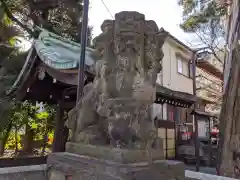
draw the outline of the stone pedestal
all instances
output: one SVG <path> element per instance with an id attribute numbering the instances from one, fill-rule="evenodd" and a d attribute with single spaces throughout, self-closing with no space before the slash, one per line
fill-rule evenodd
<path id="1" fill-rule="evenodd" d="M 184 164 L 180 162 L 164 160 L 155 160 L 154 161 L 155 157 L 148 161 L 146 157 L 142 156 L 142 160 L 137 160 L 134 158 L 128 158 L 132 152 L 123 151 L 123 156 L 119 155 L 122 154 L 116 149 L 112 149 L 110 154 L 110 147 L 107 151 L 106 146 L 105 148 L 105 155 L 103 154 L 103 149 L 99 146 L 99 152 L 95 153 L 97 149 L 92 148 L 88 154 L 99 154 L 95 156 L 96 157 L 69 153 L 54 153 L 49 155 L 47 163 L 49 168 L 49 180 L 65 180 L 69 179 L 76 180 L 147 180 L 145 179 L 156 180 L 162 179 L 167 180 L 181 180 L 185 179 L 185 175 Z M 136 152 L 137 156 L 138 156 L 140 152 Z M 84 152 L 87 148 L 85 146 Z M 112 161 L 111 162 L 110 157 L 112 157 Z M 131 162 L 135 161 L 135 163 Z"/>
<path id="2" fill-rule="evenodd" d="M 162 150 L 162 149 L 141 150 L 131 149 L 127 149 L 113 148 L 106 146 L 102 146 L 98 145 L 98 146 L 93 145 L 89 145 L 77 143 L 68 142 L 67 144 L 66 142 L 66 151 L 70 153 L 87 156 L 99 159 L 111 161 L 124 164 L 129 163 L 134 163 L 148 161 L 146 162 L 151 162 L 157 160 L 164 159 L 164 154 Z"/>

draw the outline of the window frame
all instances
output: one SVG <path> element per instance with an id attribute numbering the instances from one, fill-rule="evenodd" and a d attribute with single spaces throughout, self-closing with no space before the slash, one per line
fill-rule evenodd
<path id="1" fill-rule="evenodd" d="M 177 72 L 181 74 L 183 74 L 183 60 L 179 57 L 177 57 Z M 181 73 L 180 70 L 180 63 L 181 65 Z"/>
<path id="2" fill-rule="evenodd" d="M 185 76 L 186 78 L 193 79 L 193 69 L 191 60 L 187 59 L 185 56 L 185 59 L 182 55 L 176 54 L 177 65 L 176 69 L 177 67 L 177 73 L 179 73 L 181 75 Z M 192 71 L 192 73 L 189 72 Z"/>

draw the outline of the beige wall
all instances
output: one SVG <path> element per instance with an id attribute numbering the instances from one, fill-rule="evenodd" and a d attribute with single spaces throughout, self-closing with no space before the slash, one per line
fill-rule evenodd
<path id="1" fill-rule="evenodd" d="M 163 85 L 163 86 L 175 91 L 185 92 L 191 94 L 193 94 L 193 81 L 192 79 L 188 77 L 189 73 L 188 62 L 192 57 L 192 56 L 191 52 L 187 52 L 186 48 L 184 48 L 180 45 L 174 40 L 169 37 L 168 37 L 165 42 L 163 46 L 164 57 L 162 60 L 162 64 L 163 68 L 161 73 L 158 74 L 158 76 L 157 83 Z M 159 119 L 167 120 L 167 104 L 163 104 L 163 106 L 160 104 L 156 104 L 154 103 L 152 107 L 152 119 L 153 117 L 154 119 L 156 115 Z M 178 73 L 177 57 L 179 54 L 182 56 L 185 61 L 185 66 L 183 66 L 183 74 Z M 189 118 L 188 119 L 191 121 Z"/>
<path id="2" fill-rule="evenodd" d="M 180 58 L 185 60 L 187 62 L 184 62 L 185 66 L 183 66 L 184 75 L 185 74 L 189 75 L 188 74 L 188 60 L 192 59 L 191 58 L 190 52 L 188 56 L 183 52 L 187 49 L 180 49 L 182 48 L 176 46 L 176 41 L 174 41 L 169 37 L 168 37 L 165 42 L 163 47 L 164 57 L 162 61 L 162 64 L 163 68 L 162 72 L 163 73 L 158 76 L 158 83 L 172 90 L 184 92 L 188 93 L 193 94 L 193 83 L 192 79 L 179 73 L 178 74 L 177 58 L 178 52 L 180 55 L 181 53 L 184 58 Z"/>

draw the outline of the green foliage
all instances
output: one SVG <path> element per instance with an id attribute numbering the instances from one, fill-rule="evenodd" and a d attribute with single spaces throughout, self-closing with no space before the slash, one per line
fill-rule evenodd
<path id="1" fill-rule="evenodd" d="M 20 71 L 24 62 L 26 55 L 26 53 L 17 53 L 14 49 L 5 47 L 0 47 L 0 140 L 3 145 L 6 143 L 8 137 L 11 132 L 12 127 L 14 127 L 17 121 L 18 122 L 22 122 L 18 120 L 22 118 L 22 116 L 18 111 L 13 117 L 13 112 L 17 107 L 16 102 L 12 101 L 11 97 L 6 96 L 6 91 L 11 87 Z M 0 153 L 2 153 L 2 149 L 0 149 Z M 16 120 L 16 122 L 14 122 L 12 121 Z M 18 124 L 16 125 L 19 126 Z"/>
<path id="2" fill-rule="evenodd" d="M 36 116 L 37 119 L 47 119 L 49 117 L 49 113 L 47 112 L 40 112 L 42 113 L 37 113 Z"/>
<path id="3" fill-rule="evenodd" d="M 179 5 L 182 6 L 183 10 L 183 16 L 188 16 L 192 15 L 196 13 L 199 13 L 199 15 L 202 15 L 206 17 L 217 17 L 225 15 L 226 11 L 226 7 L 219 5 L 216 0 L 179 0 Z"/>
<path id="4" fill-rule="evenodd" d="M 2 23 L 8 26 L 12 26 L 13 24 L 12 20 L 5 14 L 7 13 L 4 13 L 2 19 Z"/>
<path id="5" fill-rule="evenodd" d="M 25 31 L 28 27 L 28 32 L 32 30 L 35 25 L 41 27 L 50 31 L 54 33 L 75 41 L 80 42 L 81 22 L 78 21 L 81 19 L 83 6 L 82 5 L 82 0 L 69 0 L 55 1 L 51 0 L 47 2 L 45 0 L 44 2 L 31 0 L 25 1 L 27 0 L 5 0 L 6 7 L 7 7 L 10 13 L 17 17 L 17 22 L 15 18 L 15 22 Z M 89 42 L 90 44 L 91 36 L 91 27 L 88 31 Z"/>
<path id="6" fill-rule="evenodd" d="M 5 13 L 1 3 L 0 2 L 0 55 L 2 54 L 1 52 L 3 52 L 7 48 L 11 50 L 13 50 L 15 45 L 16 45 L 17 39 L 18 34 L 19 36 L 19 32 L 17 28 L 13 25 L 13 21 L 8 17 L 6 13 Z M 3 58 L 2 55 L 1 58 Z"/>
<path id="7" fill-rule="evenodd" d="M 13 121 L 14 127 L 18 128 L 19 129 L 23 126 L 27 124 L 31 125 L 35 121 L 34 118 L 36 111 L 36 110 L 35 106 L 33 106 L 27 101 L 26 101 L 22 103 L 16 103 L 13 107 L 11 118 Z"/>
<path id="8" fill-rule="evenodd" d="M 12 46 L 16 45 L 17 41 L 17 37 L 13 37 L 9 38 L 8 42 L 10 46 Z"/>
<path id="9" fill-rule="evenodd" d="M 204 46 L 208 48 L 216 55 L 216 51 L 221 51 L 221 48 L 219 46 L 219 41 L 221 41 L 224 36 L 224 30 L 222 22 L 222 17 L 226 14 L 227 8 L 219 5 L 216 0 L 179 0 L 179 4 L 183 9 L 182 18 L 183 16 L 183 23 L 179 26 L 185 31 L 183 32 L 191 33 L 195 33 Z M 219 60 L 218 56 L 216 58 Z"/>
<path id="10" fill-rule="evenodd" d="M 16 138 L 15 138 L 17 135 L 18 148 L 16 149 L 21 149 L 23 146 L 21 139 L 22 136 L 24 136 L 26 125 L 29 125 L 30 127 L 34 132 L 34 141 L 43 141 L 46 135 L 48 137 L 47 144 L 52 144 L 52 142 L 54 134 L 53 127 L 55 112 L 51 107 L 46 104 L 44 104 L 44 109 L 46 110 L 42 112 L 38 112 L 39 108 L 28 101 L 23 101 L 25 102 L 17 102 L 14 104 L 9 118 L 10 118 L 9 122 L 11 122 L 13 128 L 8 137 L 8 140 L 5 146 L 5 149 L 10 149 L 12 150 L 16 148 Z M 17 129 L 17 133 L 16 135 L 16 131 Z"/>
<path id="11" fill-rule="evenodd" d="M 195 32 L 199 29 L 204 28 L 204 26 L 208 26 L 210 22 L 211 24 L 213 21 L 215 25 L 217 23 L 220 24 L 221 18 L 221 17 L 225 15 L 226 11 L 226 8 L 217 4 L 215 0 L 211 1 L 201 0 L 203 1 L 193 0 L 182 0 L 178 3 L 183 7 L 183 18 L 184 22 L 181 25 L 182 29 L 187 32 Z"/>
<path id="12" fill-rule="evenodd" d="M 15 126 L 19 128 L 20 128 L 24 125 L 28 124 L 32 129 L 39 130 L 46 127 L 47 126 L 51 126 L 52 121 L 55 114 L 55 111 L 50 107 L 46 104 L 44 105 L 46 111 L 42 112 L 38 112 L 38 107 L 37 107 L 28 101 L 24 101 L 23 103 L 16 103 L 13 107 L 11 119 L 12 117 L 14 125 Z"/>
<path id="13" fill-rule="evenodd" d="M 54 131 L 53 130 L 49 132 L 48 135 L 48 142 L 47 142 L 49 145 L 53 143 L 54 135 Z"/>
<path id="14" fill-rule="evenodd" d="M 7 143 L 6 142 L 5 148 L 6 150 L 15 149 L 16 144 L 15 133 L 14 131 L 11 131 L 9 135 Z M 22 147 L 21 141 L 21 137 L 18 133 L 17 138 L 18 144 L 18 148 L 21 149 Z"/>

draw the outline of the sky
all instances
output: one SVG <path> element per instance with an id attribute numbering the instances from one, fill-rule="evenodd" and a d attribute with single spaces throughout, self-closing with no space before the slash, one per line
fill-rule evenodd
<path id="1" fill-rule="evenodd" d="M 177 2 L 179 0 L 90 0 L 89 19 L 89 25 L 93 27 L 93 38 L 101 33 L 100 27 L 104 20 L 108 19 L 112 19 L 111 13 L 113 16 L 117 13 L 121 11 L 137 11 L 145 15 L 146 20 L 153 20 L 157 23 L 159 28 L 163 27 L 167 31 L 169 32 L 178 39 L 190 46 L 189 42 L 191 42 L 191 36 L 185 33 L 180 29 L 179 25 L 181 22 L 181 9 Z M 24 41 L 23 45 L 25 46 L 24 49 L 28 49 L 31 45 L 31 42 Z M 108 11 L 104 5 L 104 4 L 107 5 Z M 109 14 L 108 10 L 111 12 Z"/>
<path id="2" fill-rule="evenodd" d="M 106 5 L 113 16 L 117 13 L 121 11 L 137 11 L 144 14 L 147 20 L 154 20 L 158 25 L 160 29 L 162 27 L 169 32 L 174 36 L 185 43 L 188 38 L 189 40 L 189 35 L 184 33 L 179 27 L 179 25 L 181 22 L 181 9 L 178 4 L 178 0 L 102 0 Z M 94 37 L 101 33 L 100 27 L 102 23 L 105 19 L 112 19 L 110 14 L 105 7 L 101 0 L 90 0 L 89 21 L 89 25 L 93 26 L 93 37 Z"/>

